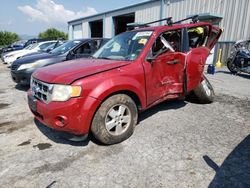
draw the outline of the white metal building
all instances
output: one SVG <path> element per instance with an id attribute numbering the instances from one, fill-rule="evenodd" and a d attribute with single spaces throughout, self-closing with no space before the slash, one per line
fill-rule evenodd
<path id="1" fill-rule="evenodd" d="M 197 14 L 201 15 L 201 19 L 204 21 L 208 21 L 220 26 L 224 31 L 217 46 L 218 47 L 223 49 L 223 59 L 225 59 L 231 46 L 236 40 L 250 38 L 250 0 L 151 0 L 122 8 L 90 16 L 69 21 L 68 23 L 69 29 L 69 39 L 96 37 L 101 37 L 110 38 L 117 34 L 126 30 L 126 24 L 128 23 L 137 22 L 144 23 L 168 17 L 173 17 L 173 21 L 181 19 L 191 15 Z"/>

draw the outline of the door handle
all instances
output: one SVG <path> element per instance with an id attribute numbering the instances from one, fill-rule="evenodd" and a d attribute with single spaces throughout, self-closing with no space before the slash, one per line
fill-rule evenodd
<path id="1" fill-rule="evenodd" d="M 178 62 L 180 61 L 176 59 L 172 61 L 167 61 L 166 64 L 173 65 L 180 63 Z"/>

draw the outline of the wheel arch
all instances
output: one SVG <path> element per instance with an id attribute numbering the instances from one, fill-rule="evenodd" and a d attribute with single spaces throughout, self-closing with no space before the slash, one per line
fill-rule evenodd
<path id="1" fill-rule="evenodd" d="M 134 101 L 138 111 L 142 110 L 142 104 L 140 99 L 138 95 L 134 92 L 130 90 L 118 90 L 114 92 L 112 92 L 107 95 L 101 100 L 96 100 L 98 101 L 98 105 L 96 105 L 91 117 L 90 122 L 89 120 L 89 125 L 88 130 L 91 131 L 92 123 L 97 112 L 99 108 L 100 108 L 104 101 L 113 96 L 119 94 L 123 94 L 129 96 Z"/>
<path id="2" fill-rule="evenodd" d="M 142 108 L 142 104 L 140 99 L 138 95 L 134 92 L 130 90 L 119 90 L 117 91 L 116 91 L 112 93 L 111 93 L 104 98 L 101 103 L 107 99 L 114 95 L 120 94 L 124 94 L 129 96 L 135 103 L 137 107 L 138 110 L 141 110 Z"/>
<path id="3" fill-rule="evenodd" d="M 95 83 L 95 88 L 88 93 L 88 95 L 99 100 L 101 103 L 109 97 L 115 94 L 125 94 L 131 97 L 137 105 L 138 109 L 142 108 L 142 109 L 146 108 L 146 95 L 145 91 L 144 84 L 139 81 L 140 80 L 130 78 L 126 76 L 127 77 L 112 78 L 102 81 L 96 85 Z"/>

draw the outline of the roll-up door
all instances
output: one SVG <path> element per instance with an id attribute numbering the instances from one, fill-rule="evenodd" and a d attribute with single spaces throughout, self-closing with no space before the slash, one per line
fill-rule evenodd
<path id="1" fill-rule="evenodd" d="M 78 39 L 83 38 L 82 27 L 82 25 L 80 24 L 76 25 L 74 25 L 73 28 L 73 39 Z"/>

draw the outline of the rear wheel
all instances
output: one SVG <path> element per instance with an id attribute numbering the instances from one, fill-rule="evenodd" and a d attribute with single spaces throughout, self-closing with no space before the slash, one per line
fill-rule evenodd
<path id="1" fill-rule="evenodd" d="M 133 100 L 129 96 L 122 94 L 118 94 L 110 97 L 104 101 L 97 111 L 92 122 L 91 130 L 96 139 L 105 144 L 113 144 L 118 143 L 123 141 L 132 135 L 136 124 L 138 115 L 137 108 Z"/>
<path id="2" fill-rule="evenodd" d="M 206 77 L 204 79 L 194 91 L 194 93 L 199 102 L 204 104 L 208 103 L 212 103 L 214 100 L 214 90 L 211 84 Z"/>

